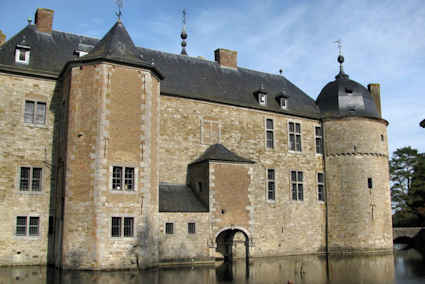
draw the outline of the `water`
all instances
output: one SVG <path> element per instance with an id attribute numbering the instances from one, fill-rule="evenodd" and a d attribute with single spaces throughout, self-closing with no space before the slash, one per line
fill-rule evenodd
<path id="1" fill-rule="evenodd" d="M 248 267 L 243 259 L 229 263 L 218 263 L 214 266 L 180 267 L 156 269 L 141 272 L 135 271 L 92 272 L 86 271 L 65 271 L 61 272 L 47 267 L 0 267 L 0 284 L 22 283 L 41 284 L 96 284 L 100 283 L 115 284 L 177 284 L 181 283 L 188 284 L 246 283 L 255 284 L 278 284 L 287 283 L 290 279 L 296 284 L 311 284 L 358 283 L 367 284 L 386 283 L 390 284 L 406 283 L 410 284 L 425 283 L 425 260 L 420 254 L 413 250 L 407 251 L 395 251 L 394 255 L 332 256 L 297 256 L 274 258 L 251 259 Z"/>

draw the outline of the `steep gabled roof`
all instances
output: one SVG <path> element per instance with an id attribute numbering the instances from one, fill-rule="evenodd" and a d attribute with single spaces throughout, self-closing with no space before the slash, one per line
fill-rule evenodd
<path id="1" fill-rule="evenodd" d="M 206 161 L 220 161 L 224 162 L 241 163 L 255 163 L 254 161 L 241 157 L 233 152 L 229 150 L 224 146 L 221 144 L 214 144 L 209 147 L 200 157 L 190 164 L 200 163 Z"/>

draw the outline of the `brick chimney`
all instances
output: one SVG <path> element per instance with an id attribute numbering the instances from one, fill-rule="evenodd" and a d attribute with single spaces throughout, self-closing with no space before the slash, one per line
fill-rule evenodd
<path id="1" fill-rule="evenodd" d="M 51 33 L 52 29 L 54 11 L 49 9 L 42 8 L 38 8 L 36 11 L 35 16 L 35 23 L 37 27 L 37 28 L 40 32 Z"/>
<path id="2" fill-rule="evenodd" d="M 236 69 L 237 67 L 237 53 L 238 52 L 230 50 L 220 48 L 215 50 L 214 55 L 215 53 L 215 61 L 221 65 L 219 66 L 226 67 Z"/>
<path id="3" fill-rule="evenodd" d="M 368 89 L 376 105 L 379 116 L 382 117 L 381 108 L 380 89 L 380 84 L 376 83 L 370 83 L 372 84 L 368 84 Z"/>
<path id="4" fill-rule="evenodd" d="M 0 47 L 6 40 L 6 35 L 2 33 L 1 29 L 0 31 Z"/>

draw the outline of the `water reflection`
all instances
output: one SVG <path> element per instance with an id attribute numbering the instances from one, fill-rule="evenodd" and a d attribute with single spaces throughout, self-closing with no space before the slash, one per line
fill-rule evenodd
<path id="1" fill-rule="evenodd" d="M 84 284 L 88 283 L 129 284 L 175 284 L 182 283 L 189 284 L 246 283 L 255 284 L 286 283 L 290 280 L 297 284 L 309 283 L 328 284 L 343 283 L 425 283 L 425 262 L 422 256 L 413 250 L 407 251 L 397 251 L 394 255 L 342 256 L 298 256 L 274 258 L 251 259 L 248 264 L 243 260 L 227 263 L 218 263 L 214 266 L 182 267 L 155 269 L 141 272 L 133 271 L 92 272 L 86 271 L 62 271 L 44 267 L 6 267 L 0 268 L 0 284 L 18 283 L 45 284 L 67 284 L 72 283 Z"/>

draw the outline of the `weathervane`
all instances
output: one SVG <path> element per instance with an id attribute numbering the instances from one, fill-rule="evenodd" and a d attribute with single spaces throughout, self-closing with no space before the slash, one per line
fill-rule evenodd
<path id="1" fill-rule="evenodd" d="M 337 59 L 340 65 L 340 71 L 338 75 L 335 77 L 338 79 L 347 79 L 348 77 L 348 75 L 344 73 L 343 66 L 344 58 L 342 54 L 342 41 L 339 39 L 334 42 L 335 43 L 337 43 L 337 46 L 339 51 L 339 55 Z"/>
<path id="2" fill-rule="evenodd" d="M 339 50 L 339 55 L 342 55 L 342 41 L 339 39 L 334 42 L 337 43 L 337 46 Z"/>
<path id="3" fill-rule="evenodd" d="M 120 21 L 120 18 L 122 14 L 121 10 L 123 7 L 123 0 L 115 0 L 115 2 L 118 7 L 118 12 L 115 13 L 118 18 L 118 21 Z"/>
<path id="4" fill-rule="evenodd" d="M 185 48 L 186 48 L 187 44 L 186 40 L 188 36 L 186 30 L 186 10 L 184 9 L 182 13 L 183 13 L 183 26 L 181 34 L 181 38 L 182 40 L 181 44 L 182 48 L 181 55 L 187 55 L 187 52 Z"/>

